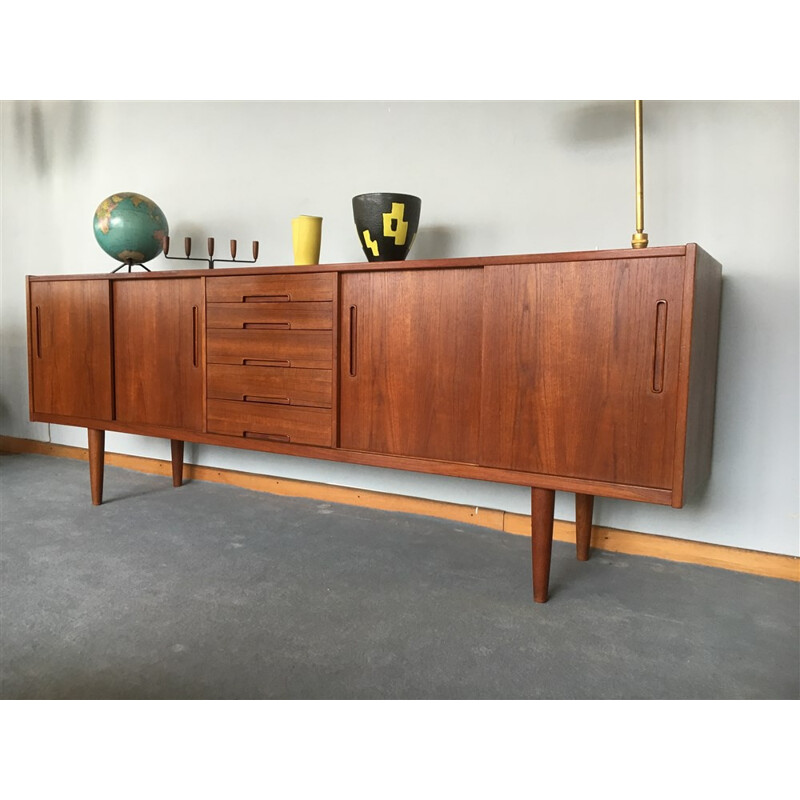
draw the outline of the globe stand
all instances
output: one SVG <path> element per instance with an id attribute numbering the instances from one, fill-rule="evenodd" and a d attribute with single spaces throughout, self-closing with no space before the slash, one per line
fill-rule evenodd
<path id="1" fill-rule="evenodd" d="M 252 259 L 237 259 L 237 240 L 230 240 L 230 245 L 231 259 L 226 259 L 218 258 L 214 260 L 215 242 L 214 237 L 209 237 L 207 241 L 208 257 L 206 258 L 191 257 L 191 248 L 192 246 L 191 237 L 185 237 L 184 241 L 185 257 L 168 255 L 170 246 L 170 236 L 165 236 L 162 243 L 164 257 L 168 259 L 203 261 L 208 262 L 208 269 L 214 269 L 215 262 L 236 263 L 244 263 L 253 264 L 258 259 L 259 247 L 258 241 L 252 241 Z"/>
<path id="2" fill-rule="evenodd" d="M 119 265 L 116 269 L 112 270 L 111 274 L 115 273 L 127 266 L 127 272 L 131 272 L 133 266 L 139 266 L 147 272 L 151 272 L 151 270 L 144 265 L 144 264 L 140 262 L 136 262 L 132 259 L 128 259 Z"/>

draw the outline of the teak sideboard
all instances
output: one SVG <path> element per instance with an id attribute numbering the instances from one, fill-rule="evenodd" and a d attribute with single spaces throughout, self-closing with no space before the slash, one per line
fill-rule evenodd
<path id="1" fill-rule="evenodd" d="M 577 557 L 588 559 L 595 495 L 678 506 L 704 482 L 710 470 L 721 284 L 721 266 L 696 244 L 678 247 L 398 262 L 27 277 L 30 420 L 87 427 L 92 502 L 102 502 L 105 430 L 170 438 L 174 485 L 181 485 L 185 441 L 532 486 L 532 557 L 534 600 L 547 601 L 556 489 L 576 494 Z"/>

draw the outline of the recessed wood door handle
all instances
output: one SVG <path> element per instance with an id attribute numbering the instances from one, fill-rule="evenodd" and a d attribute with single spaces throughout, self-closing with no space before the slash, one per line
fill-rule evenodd
<path id="1" fill-rule="evenodd" d="M 192 330 L 193 366 L 198 368 L 199 360 L 198 311 L 198 306 L 193 306 L 192 311 Z"/>
<path id="2" fill-rule="evenodd" d="M 667 300 L 659 300 L 656 304 L 656 319 L 654 343 L 654 350 L 652 380 L 652 391 L 659 394 L 663 391 L 665 367 L 666 333 L 667 315 Z"/>
<path id="3" fill-rule="evenodd" d="M 356 377 L 357 373 L 357 307 L 353 304 L 350 308 L 350 350 L 349 373 L 351 377 Z"/>
<path id="4" fill-rule="evenodd" d="M 37 358 L 42 358 L 41 349 L 41 330 L 40 307 L 36 305 L 35 310 L 35 322 L 36 352 Z"/>

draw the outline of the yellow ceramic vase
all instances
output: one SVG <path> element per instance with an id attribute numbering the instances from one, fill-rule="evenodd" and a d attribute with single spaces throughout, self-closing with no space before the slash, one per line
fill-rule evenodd
<path id="1" fill-rule="evenodd" d="M 319 263 L 321 242 L 321 233 L 322 217 L 302 215 L 292 219 L 292 230 L 294 261 L 294 265 L 313 265 Z"/>

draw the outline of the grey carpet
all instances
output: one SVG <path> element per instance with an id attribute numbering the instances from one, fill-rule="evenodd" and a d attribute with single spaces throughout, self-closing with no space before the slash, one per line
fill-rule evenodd
<path id="1" fill-rule="evenodd" d="M 526 538 L 442 520 L 276 496 L 197 481 L 173 490 L 170 479 L 106 467 L 104 506 L 91 507 L 86 463 L 33 455 L 4 455 L 0 457 L 2 545 L 0 627 L 0 689 L 3 698 L 242 698 L 574 699 L 631 698 L 798 698 L 800 694 L 800 586 L 796 583 L 641 557 L 595 552 L 588 563 L 576 562 L 572 545 L 554 543 L 550 603 L 535 606 L 531 600 L 529 542 Z"/>

